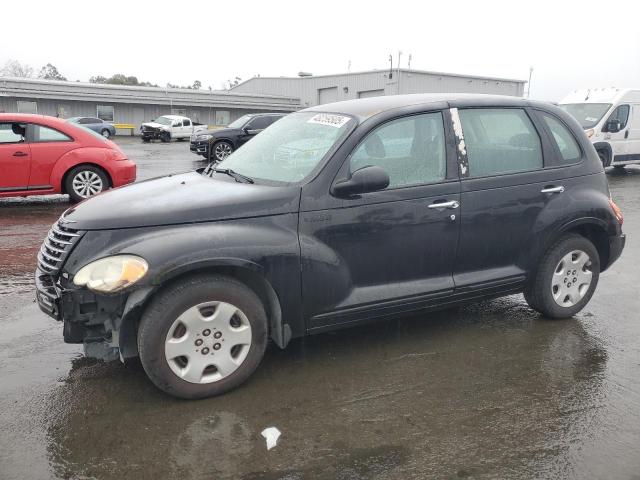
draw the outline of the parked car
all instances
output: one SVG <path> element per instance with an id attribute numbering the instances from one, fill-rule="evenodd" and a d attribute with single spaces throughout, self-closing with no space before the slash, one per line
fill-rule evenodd
<path id="1" fill-rule="evenodd" d="M 61 193 L 69 195 L 72 201 L 79 201 L 99 193 L 111 187 L 117 187 L 134 181 L 136 177 L 136 166 L 116 144 L 93 131 L 54 117 L 30 114 L 0 113 L 0 188 L 0 197 L 40 195 Z"/>
<path id="2" fill-rule="evenodd" d="M 620 169 L 630 164 L 640 164 L 640 90 L 612 88 L 593 88 L 574 91 L 560 102 L 560 106 L 574 116 L 579 122 L 596 149 L 604 167 L 612 166 Z"/>
<path id="3" fill-rule="evenodd" d="M 190 148 L 192 152 L 203 156 L 214 161 L 222 161 L 235 150 L 272 124 L 283 117 L 286 114 L 278 113 L 262 113 L 260 114 L 249 114 L 241 117 L 222 129 L 201 131 L 196 133 L 191 137 Z M 210 150 L 212 146 L 211 153 L 214 155 L 210 156 Z"/>
<path id="4" fill-rule="evenodd" d="M 173 139 L 183 140 L 190 137 L 195 133 L 206 130 L 207 126 L 193 121 L 189 118 L 176 115 L 165 115 L 157 118 L 151 122 L 143 123 L 140 128 L 140 132 L 143 142 L 148 142 L 154 139 L 159 139 L 163 142 L 169 142 Z"/>
<path id="5" fill-rule="evenodd" d="M 116 129 L 114 125 L 106 122 L 98 118 L 88 117 L 72 117 L 66 121 L 77 124 L 90 129 L 102 135 L 103 137 L 108 138 L 116 134 Z"/>
<path id="6" fill-rule="evenodd" d="M 600 276 L 620 255 L 625 242 L 622 214 L 612 199 L 599 157 L 578 123 L 564 110 L 546 103 L 499 96 L 437 94 L 376 97 L 317 106 L 288 115 L 216 166 L 139 183 L 100 195 L 64 213 L 45 240 L 36 272 L 39 308 L 64 323 L 64 340 L 84 344 L 87 355 L 109 360 L 138 357 L 155 386 L 178 397 L 197 398 L 223 393 L 243 383 L 261 363 L 269 337 L 282 349 L 294 338 L 390 317 L 523 292 L 528 305 L 550 318 L 568 318 L 580 311 L 591 298 Z"/>

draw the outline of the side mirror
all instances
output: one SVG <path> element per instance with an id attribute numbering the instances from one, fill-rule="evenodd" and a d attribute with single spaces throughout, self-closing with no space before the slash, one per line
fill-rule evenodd
<path id="1" fill-rule="evenodd" d="M 611 133 L 615 133 L 620 131 L 622 127 L 621 121 L 618 119 L 614 119 L 610 120 L 606 123 L 607 131 Z"/>
<path id="2" fill-rule="evenodd" d="M 345 197 L 383 190 L 388 187 L 390 180 L 389 176 L 385 170 L 378 166 L 367 166 L 357 170 L 351 174 L 351 178 L 339 182 L 333 185 L 331 192 L 338 197 Z"/>

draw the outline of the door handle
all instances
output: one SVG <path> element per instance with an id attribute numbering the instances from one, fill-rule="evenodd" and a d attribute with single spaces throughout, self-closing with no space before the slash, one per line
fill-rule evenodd
<path id="1" fill-rule="evenodd" d="M 629 135 L 629 130 L 626 130 L 625 133 L 624 138 L 627 139 Z"/>
<path id="2" fill-rule="evenodd" d="M 13 156 L 18 157 L 23 157 L 28 156 L 28 154 L 21 151 L 18 151 L 14 153 Z"/>
<path id="3" fill-rule="evenodd" d="M 459 207 L 459 202 L 454 200 L 454 201 L 435 202 L 429 205 L 428 204 L 428 208 L 433 209 L 446 208 L 455 209 Z"/>
<path id="4" fill-rule="evenodd" d="M 563 186 L 558 186 L 556 187 L 546 187 L 541 190 L 541 193 L 563 193 L 565 189 Z"/>

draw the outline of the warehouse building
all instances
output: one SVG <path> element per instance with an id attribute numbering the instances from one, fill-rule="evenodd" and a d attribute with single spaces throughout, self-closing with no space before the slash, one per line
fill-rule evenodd
<path id="1" fill-rule="evenodd" d="M 108 122 L 133 125 L 137 131 L 140 124 L 166 114 L 184 115 L 197 122 L 213 126 L 224 126 L 244 114 L 260 112 L 291 112 L 301 108 L 343 100 L 375 96 L 412 93 L 460 92 L 523 96 L 525 81 L 519 80 L 451 74 L 404 69 L 385 70 L 376 70 L 332 75 L 314 76 L 302 73 L 297 77 L 254 77 L 228 90 L 216 91 L 98 84 L 23 78 L 0 77 L 0 112 L 36 113 L 67 118 L 80 116 L 97 117 Z"/>
<path id="2" fill-rule="evenodd" d="M 36 113 L 67 118 L 79 116 L 96 117 L 108 122 L 134 125 L 137 131 L 141 123 L 148 121 L 165 114 L 173 114 L 187 116 L 197 122 L 214 126 L 223 126 L 245 114 L 263 111 L 274 112 L 291 112 L 300 108 L 300 99 L 277 95 L 248 94 L 238 92 L 180 89 L 166 89 L 153 87 L 126 86 L 42 80 L 38 79 L 0 77 L 0 112 Z"/>
<path id="3" fill-rule="evenodd" d="M 299 98 L 302 108 L 338 101 L 386 95 L 420 93 L 480 93 L 523 97 L 525 81 L 510 79 L 452 74 L 408 69 L 376 70 L 328 75 L 315 76 L 301 72 L 298 77 L 254 77 L 232 88 L 231 92 L 249 94 L 282 95 Z"/>

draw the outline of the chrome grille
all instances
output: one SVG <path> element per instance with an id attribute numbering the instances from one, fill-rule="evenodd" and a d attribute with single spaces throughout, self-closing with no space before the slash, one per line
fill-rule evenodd
<path id="1" fill-rule="evenodd" d="M 70 227 L 62 220 L 53 225 L 41 247 L 37 256 L 39 269 L 44 273 L 49 274 L 54 274 L 59 271 L 72 247 L 82 236 L 83 232 Z"/>

